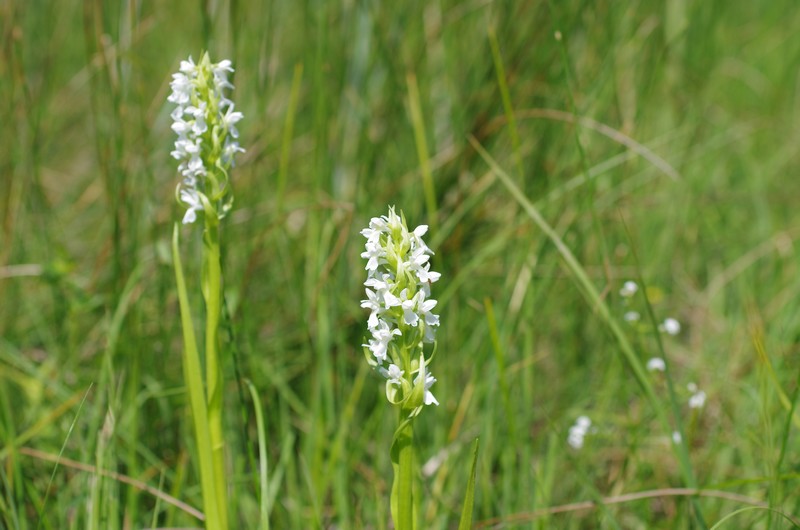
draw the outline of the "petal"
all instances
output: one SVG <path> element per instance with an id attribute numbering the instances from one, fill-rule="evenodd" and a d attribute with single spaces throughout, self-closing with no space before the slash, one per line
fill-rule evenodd
<path id="1" fill-rule="evenodd" d="M 426 391 L 424 397 L 424 401 L 425 405 L 429 405 L 434 404 L 438 406 L 439 404 L 438 400 L 435 397 L 430 391 Z"/>
<path id="2" fill-rule="evenodd" d="M 185 224 L 189 224 L 193 223 L 196 219 L 196 214 L 194 209 L 193 208 L 189 208 L 186 212 L 183 218 L 182 223 Z"/>

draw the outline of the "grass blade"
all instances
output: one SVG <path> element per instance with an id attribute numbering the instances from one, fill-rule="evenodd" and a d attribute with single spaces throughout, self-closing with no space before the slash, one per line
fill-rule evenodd
<path id="1" fill-rule="evenodd" d="M 260 517 L 259 528 L 262 530 L 269 530 L 269 512 L 268 501 L 269 497 L 268 480 L 268 465 L 266 443 L 266 431 L 262 408 L 256 388 L 250 380 L 245 380 L 247 385 L 252 399 L 255 413 L 258 438 L 259 456 L 260 497 Z"/>
<path id="2" fill-rule="evenodd" d="M 216 493 L 213 469 L 213 456 L 208 419 L 201 364 L 196 341 L 179 250 L 179 227 L 176 222 L 173 229 L 172 251 L 180 309 L 184 343 L 184 371 L 195 430 L 204 509 L 208 529 L 222 528 L 215 492 Z"/>
<path id="3" fill-rule="evenodd" d="M 459 523 L 458 530 L 470 530 L 472 527 L 472 516 L 474 501 L 475 485 L 479 445 L 479 438 L 476 438 L 473 444 L 471 469 L 463 504 L 461 517 Z"/>
<path id="4" fill-rule="evenodd" d="M 417 79 L 413 73 L 409 73 L 407 77 L 408 93 L 408 100 L 418 155 L 423 181 L 424 192 L 431 231 L 434 235 L 438 231 L 437 204 L 425 131 L 425 125 L 421 105 Z"/>

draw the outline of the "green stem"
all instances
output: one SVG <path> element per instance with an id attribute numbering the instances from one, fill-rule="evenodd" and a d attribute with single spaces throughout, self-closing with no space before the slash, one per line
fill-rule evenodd
<path id="1" fill-rule="evenodd" d="M 179 251 L 179 228 L 175 223 L 172 244 L 172 249 L 184 342 L 184 373 L 189 394 L 198 452 L 202 494 L 205 517 L 205 527 L 209 530 L 216 530 L 224 528 L 221 521 L 215 489 L 214 471 L 212 465 L 212 451 L 206 401 L 204 393 L 202 371 L 191 315 Z"/>
<path id="2" fill-rule="evenodd" d="M 408 416 L 408 411 L 400 410 L 400 425 L 395 433 L 391 451 L 394 471 L 394 477 L 391 500 L 391 506 L 392 516 L 397 530 L 414 530 L 416 526 L 414 518 L 414 500 L 413 491 L 414 473 L 413 422 Z"/>
<path id="3" fill-rule="evenodd" d="M 221 275 L 219 233 L 219 226 L 216 219 L 211 220 L 207 217 L 204 235 L 204 263 L 203 294 L 206 305 L 206 331 L 205 335 L 206 361 L 206 376 L 208 416 L 216 496 L 223 530 L 227 529 L 227 484 L 224 461 L 224 436 L 222 422 L 222 384 L 223 380 L 219 356 L 219 339 L 218 334 L 221 311 Z"/>

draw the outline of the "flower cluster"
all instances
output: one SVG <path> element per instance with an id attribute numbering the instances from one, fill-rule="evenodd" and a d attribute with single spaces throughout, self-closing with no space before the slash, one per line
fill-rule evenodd
<path id="1" fill-rule="evenodd" d="M 404 216 L 396 214 L 394 208 L 390 208 L 387 215 L 371 219 L 369 227 L 360 232 L 367 239 L 365 251 L 361 255 L 367 262 L 368 278 L 365 283 L 367 299 L 361 302 L 361 307 L 369 309 L 368 327 L 371 334 L 368 344 L 364 344 L 368 362 L 387 379 L 387 396 L 392 403 L 408 405 L 412 409 L 422 405 L 439 404 L 429 389 L 437 381 L 426 368 L 431 358 L 425 359 L 423 345 L 434 342 L 436 329 L 439 325 L 439 316 L 431 312 L 438 302 L 431 298 L 430 285 L 440 279 L 440 274 L 430 270 L 429 258 L 434 254 L 421 238 L 428 230 L 424 224 L 409 232 Z"/>
<path id="2" fill-rule="evenodd" d="M 227 77 L 233 70 L 229 59 L 212 64 L 206 52 L 197 64 L 190 58 L 181 62 L 179 72 L 174 74 L 168 101 L 177 105 L 171 115 L 173 121 L 172 128 L 178 136 L 171 156 L 180 161 L 179 170 L 183 178 L 177 189 L 178 202 L 188 209 L 183 218 L 183 224 L 195 222 L 198 212 L 206 211 L 214 216 L 224 216 L 232 200 L 228 178 L 228 169 L 233 166 L 233 157 L 238 152 L 244 152 L 237 140 L 239 134 L 235 124 L 243 117 L 242 112 L 234 111 L 234 103 L 226 97 L 225 91 L 233 88 Z"/>
<path id="3" fill-rule="evenodd" d="M 570 427 L 567 442 L 574 449 L 581 449 L 584 444 L 584 438 L 590 431 L 592 423 L 590 419 L 586 416 L 581 416 L 576 419 L 575 424 Z"/>
<path id="4" fill-rule="evenodd" d="M 699 389 L 697 385 L 693 382 L 689 382 L 687 388 L 692 395 L 689 399 L 688 403 L 690 408 L 694 409 L 698 409 L 702 408 L 705 404 L 707 397 L 705 392 Z"/>
<path id="5" fill-rule="evenodd" d="M 638 285 L 633 281 L 626 281 L 623 286 L 618 293 L 624 298 L 629 298 L 635 295 L 638 290 Z"/>

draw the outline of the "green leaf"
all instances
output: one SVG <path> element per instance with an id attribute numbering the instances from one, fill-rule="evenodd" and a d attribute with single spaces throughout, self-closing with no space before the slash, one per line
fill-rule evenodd
<path id="1" fill-rule="evenodd" d="M 206 528 L 211 529 L 223 528 L 219 508 L 217 503 L 210 437 L 205 393 L 203 383 L 202 369 L 193 326 L 185 280 L 179 250 L 179 228 L 176 222 L 173 229 L 172 250 L 184 342 L 184 375 L 189 395 L 197 445 Z"/>
<path id="2" fill-rule="evenodd" d="M 263 413 L 258 393 L 253 383 L 249 380 L 245 380 L 249 390 L 253 403 L 256 419 L 259 453 L 260 501 L 260 517 L 259 530 L 269 530 L 269 505 L 268 500 L 269 496 L 267 451 L 266 444 L 266 431 Z"/>
<path id="3" fill-rule="evenodd" d="M 471 469 L 463 504 L 461 517 L 459 523 L 458 530 L 470 530 L 472 523 L 472 516 L 474 501 L 475 485 L 477 465 L 477 459 L 479 447 L 479 438 L 476 438 L 473 444 Z"/>

